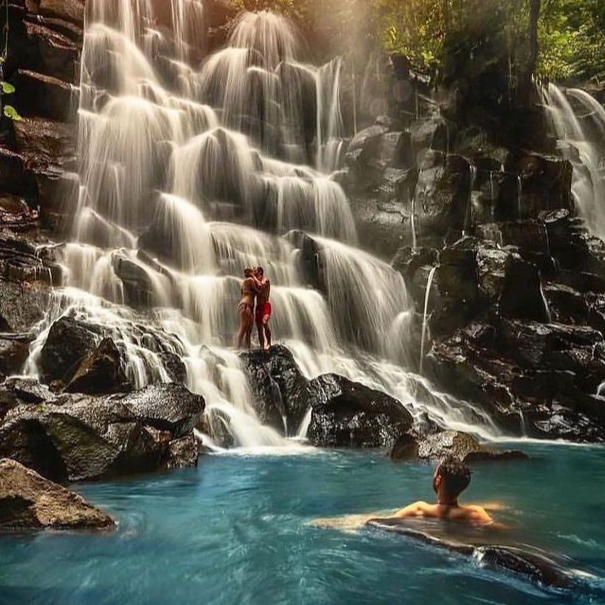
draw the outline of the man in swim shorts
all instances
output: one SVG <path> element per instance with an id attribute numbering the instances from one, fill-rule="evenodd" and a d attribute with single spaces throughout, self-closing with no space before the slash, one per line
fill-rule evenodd
<path id="1" fill-rule="evenodd" d="M 255 271 L 256 284 L 258 289 L 255 318 L 258 334 L 260 348 L 268 350 L 271 348 L 272 340 L 272 335 L 269 323 L 271 318 L 272 310 L 272 305 L 270 301 L 271 285 L 270 281 L 265 275 L 263 267 L 257 267 Z"/>

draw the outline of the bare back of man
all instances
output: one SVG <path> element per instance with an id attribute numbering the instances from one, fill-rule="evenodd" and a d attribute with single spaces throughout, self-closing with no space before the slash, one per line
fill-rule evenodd
<path id="1" fill-rule="evenodd" d="M 456 504 L 449 505 L 441 504 L 430 504 L 423 501 L 419 501 L 403 508 L 393 514 L 391 518 L 433 518 L 462 523 L 477 524 L 489 524 L 493 522 L 492 518 L 483 507 L 476 505 L 467 505 L 463 506 Z"/>

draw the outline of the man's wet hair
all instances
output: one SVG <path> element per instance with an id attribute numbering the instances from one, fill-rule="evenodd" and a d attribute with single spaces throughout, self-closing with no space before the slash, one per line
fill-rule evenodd
<path id="1" fill-rule="evenodd" d="M 244 270 L 244 275 L 247 276 L 251 275 L 254 273 L 254 269 L 250 267 L 246 267 Z"/>
<path id="2" fill-rule="evenodd" d="M 464 462 L 453 456 L 448 456 L 440 461 L 437 469 L 437 473 L 442 479 L 443 485 L 447 493 L 453 497 L 457 497 L 469 486 L 471 479 L 471 472 L 468 466 Z"/>

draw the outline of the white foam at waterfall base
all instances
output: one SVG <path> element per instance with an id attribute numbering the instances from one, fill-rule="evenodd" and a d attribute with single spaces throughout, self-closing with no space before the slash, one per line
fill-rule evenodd
<path id="1" fill-rule="evenodd" d="M 443 426 L 463 428 L 487 437 L 499 434 L 488 417 L 468 404 L 435 392 L 426 380 L 407 371 L 409 331 L 413 308 L 401 276 L 380 260 L 354 247 L 358 238 L 346 194 L 328 173 L 337 166 L 342 133 L 341 82 L 345 67 L 340 58 L 321 67 L 303 63 L 295 28 L 283 17 L 264 12 L 242 15 L 230 36 L 227 48 L 207 57 L 200 69 L 190 58 L 203 52 L 192 32 L 203 27 L 203 15 L 187 0 L 171 0 L 171 17 L 176 32 L 156 29 L 152 3 L 142 1 L 113 3 L 91 0 L 88 5 L 82 65 L 78 147 L 80 194 L 74 205 L 73 241 L 64 246 L 59 260 L 64 269 L 63 287 L 54 289 L 51 306 L 40 327 L 25 370 L 39 376 L 39 356 L 53 321 L 66 314 L 88 325 L 100 339 L 110 336 L 124 355 L 127 374 L 137 388 L 153 382 L 171 381 L 170 356 L 180 357 L 187 369 L 187 387 L 206 398 L 205 423 L 212 447 L 225 440 L 247 452 L 293 452 L 291 441 L 259 421 L 241 360 L 231 346 L 238 319 L 239 286 L 244 266 L 263 266 L 272 283 L 274 335 L 285 341 L 307 378 L 334 371 L 397 397 L 421 426 L 429 418 Z M 292 228 L 310 231 L 318 244 L 324 292 L 309 288 L 298 269 L 299 251 L 281 235 Z M 309 411 L 300 427 L 283 427 L 294 438 L 304 438 L 311 420 Z M 315 114 L 313 124 L 304 123 L 310 104 Z M 126 306 L 134 294 L 138 308 Z M 300 162 L 314 156 L 314 167 Z M 194 15 L 195 23 L 187 23 L 187 14 Z M 314 141 L 307 137 L 316 128 Z"/>

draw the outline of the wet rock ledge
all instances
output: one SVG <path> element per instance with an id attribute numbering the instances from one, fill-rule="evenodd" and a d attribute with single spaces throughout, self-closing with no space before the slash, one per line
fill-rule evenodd
<path id="1" fill-rule="evenodd" d="M 191 393 L 182 385 L 170 384 L 151 386 L 133 393 L 98 396 L 65 393 L 57 395 L 34 381 L 20 380 L 3 385 L 4 405 L 10 408 L 0 425 L 0 457 L 11 458 L 36 471 L 47 478 L 60 483 L 103 479 L 121 475 L 197 465 L 198 445 L 192 430 L 201 424 L 205 404 L 202 397 Z"/>

